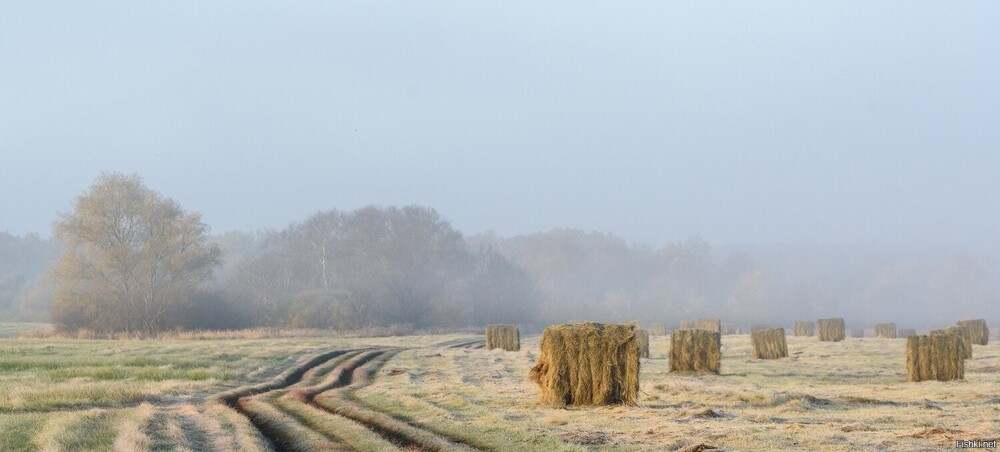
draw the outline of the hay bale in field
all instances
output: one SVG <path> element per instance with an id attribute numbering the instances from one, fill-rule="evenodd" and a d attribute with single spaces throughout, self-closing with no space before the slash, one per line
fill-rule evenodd
<path id="1" fill-rule="evenodd" d="M 883 323 L 875 325 L 875 337 L 878 338 L 893 338 L 893 339 L 897 337 L 897 331 L 895 323 Z"/>
<path id="2" fill-rule="evenodd" d="M 641 358 L 649 358 L 650 354 L 649 349 L 649 334 L 646 330 L 637 329 L 635 333 L 639 356 Z"/>
<path id="3" fill-rule="evenodd" d="M 720 333 L 697 329 L 677 330 L 671 333 L 671 346 L 669 354 L 669 372 L 705 372 L 718 374 L 720 370 L 721 358 Z"/>
<path id="4" fill-rule="evenodd" d="M 544 330 L 538 360 L 529 373 L 529 379 L 538 384 L 541 390 L 540 403 L 553 405 L 583 405 L 636 404 L 639 388 L 639 359 L 638 346 L 633 324 L 606 324 L 587 322 L 550 326 Z"/>
<path id="5" fill-rule="evenodd" d="M 716 332 L 721 334 L 721 320 L 717 319 L 699 319 L 696 321 L 695 328 L 697 329 Z"/>
<path id="6" fill-rule="evenodd" d="M 907 340 L 907 364 L 908 380 L 917 382 L 928 380 L 946 381 L 964 378 L 964 366 L 962 338 L 956 334 L 910 336 Z"/>
<path id="7" fill-rule="evenodd" d="M 518 326 L 514 325 L 496 324 L 486 326 L 485 335 L 486 333 L 486 349 L 491 350 L 497 348 L 508 351 L 520 351 L 519 332 Z"/>
<path id="8" fill-rule="evenodd" d="M 916 331 L 915 329 L 907 328 L 902 328 L 897 331 L 897 338 L 907 338 L 910 336 L 914 336 L 916 335 Z"/>
<path id="9" fill-rule="evenodd" d="M 788 357 L 788 351 L 785 336 L 785 332 L 783 328 L 775 328 L 771 329 L 763 329 L 751 333 L 752 351 L 752 357 L 755 359 L 776 359 Z"/>
<path id="10" fill-rule="evenodd" d="M 649 324 L 648 331 L 649 334 L 655 336 L 663 336 L 667 335 L 667 327 L 665 323 L 659 322 L 655 322 Z"/>
<path id="11" fill-rule="evenodd" d="M 812 337 L 815 333 L 815 323 L 812 321 L 796 321 L 794 324 L 794 336 L 799 337 Z"/>
<path id="12" fill-rule="evenodd" d="M 845 326 L 843 318 L 831 318 L 829 319 L 821 319 L 817 320 L 817 334 L 819 341 L 842 341 L 845 337 Z"/>
<path id="13" fill-rule="evenodd" d="M 968 329 L 964 327 L 955 326 L 942 329 L 930 331 L 930 336 L 937 336 L 953 334 L 959 337 L 962 345 L 962 356 L 967 359 L 972 358 L 972 346 L 971 335 Z"/>
<path id="14" fill-rule="evenodd" d="M 966 327 L 970 332 L 972 344 L 983 345 L 987 345 L 989 340 L 989 329 L 985 319 L 977 319 L 975 320 L 966 320 L 957 322 L 958 326 Z"/>
<path id="15" fill-rule="evenodd" d="M 693 320 L 681 320 L 679 324 L 679 329 L 696 329 L 696 326 L 697 322 Z"/>

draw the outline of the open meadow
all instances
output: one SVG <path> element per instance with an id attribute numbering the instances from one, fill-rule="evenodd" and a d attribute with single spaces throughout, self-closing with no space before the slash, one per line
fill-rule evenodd
<path id="1" fill-rule="evenodd" d="M 683 375 L 667 373 L 668 336 L 650 338 L 650 358 L 641 360 L 639 404 L 635 407 L 555 408 L 538 405 L 539 389 L 525 377 L 539 353 L 539 336 L 524 337 L 520 352 L 486 351 L 482 335 L 456 334 L 376 338 L 264 337 L 251 339 L 216 336 L 153 340 L 0 339 L 0 450 L 605 450 L 671 450 L 705 445 L 734 450 L 852 450 L 859 449 L 936 450 L 953 446 L 956 439 L 985 440 L 1000 438 L 1000 344 L 976 345 L 963 381 L 907 383 L 904 339 L 847 339 L 842 342 L 818 342 L 815 337 L 788 337 L 789 358 L 765 361 L 751 359 L 748 335 L 724 335 L 721 375 Z"/>

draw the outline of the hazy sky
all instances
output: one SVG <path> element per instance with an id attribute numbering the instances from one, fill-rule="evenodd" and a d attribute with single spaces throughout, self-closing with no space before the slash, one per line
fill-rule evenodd
<path id="1" fill-rule="evenodd" d="M 344 1 L 255 3 L 237 2 L 0 2 L 0 231 L 49 234 L 50 224 L 103 170 L 138 172 L 152 188 L 201 213 L 214 231 L 284 226 L 321 209 L 416 203 L 433 207 L 469 235 L 491 229 L 504 236 L 565 226 L 613 233 L 656 246 L 698 234 L 714 244 L 794 241 L 965 244 L 994 240 L 1000 224 L 1000 2 L 828 2 Z"/>

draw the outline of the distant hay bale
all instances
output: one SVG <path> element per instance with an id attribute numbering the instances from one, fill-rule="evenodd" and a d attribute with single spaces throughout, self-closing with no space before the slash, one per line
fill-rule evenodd
<path id="1" fill-rule="evenodd" d="M 915 329 L 907 328 L 902 328 L 897 331 L 897 337 L 900 338 L 908 338 L 909 336 L 913 336 L 917 335 Z"/>
<path id="2" fill-rule="evenodd" d="M 649 358 L 650 354 L 649 349 L 649 333 L 645 330 L 640 329 L 635 331 L 636 340 L 638 347 L 639 358 Z"/>
<path id="3" fill-rule="evenodd" d="M 819 341 L 842 341 L 845 337 L 845 326 L 843 318 L 831 318 L 829 319 L 821 319 L 817 320 L 817 334 Z"/>
<path id="4" fill-rule="evenodd" d="M 727 335 L 731 335 L 740 334 L 740 329 L 738 326 L 730 324 L 722 324 L 721 329 L 722 327 L 722 334 Z"/>
<path id="5" fill-rule="evenodd" d="M 606 324 L 587 322 L 550 326 L 544 330 L 538 360 L 529 373 L 529 379 L 538 384 L 541 390 L 540 403 L 552 405 L 604 405 L 615 404 L 636 405 L 639 388 L 639 351 L 633 324 Z"/>
<path id="6" fill-rule="evenodd" d="M 485 334 L 486 334 L 486 350 L 498 349 L 497 348 L 508 351 L 520 351 L 519 330 L 516 325 L 495 324 L 486 326 Z"/>
<path id="7" fill-rule="evenodd" d="M 799 337 L 812 337 L 815 333 L 815 323 L 812 321 L 796 321 L 794 324 L 794 336 Z"/>
<path id="8" fill-rule="evenodd" d="M 989 340 L 989 329 L 985 319 L 977 319 L 975 320 L 966 320 L 957 322 L 957 326 L 962 326 L 966 328 L 970 331 L 972 344 L 987 345 Z"/>
<path id="9" fill-rule="evenodd" d="M 697 329 L 716 332 L 721 334 L 721 320 L 717 319 L 698 319 L 695 324 L 695 328 Z"/>
<path id="10" fill-rule="evenodd" d="M 907 364 L 908 380 L 916 382 L 930 380 L 947 381 L 964 378 L 964 363 L 961 337 L 956 334 L 948 334 L 909 336 L 907 340 Z"/>
<path id="11" fill-rule="evenodd" d="M 784 328 L 774 328 L 772 329 L 763 329 L 751 333 L 752 355 L 753 359 L 776 359 L 788 357 L 788 353 Z"/>
<path id="12" fill-rule="evenodd" d="M 651 335 L 656 336 L 663 336 L 667 335 L 667 327 L 665 323 L 659 322 L 654 322 L 649 325 L 647 332 Z"/>
<path id="13" fill-rule="evenodd" d="M 930 336 L 935 336 L 952 334 L 957 336 L 960 338 L 962 349 L 962 356 L 967 359 L 972 358 L 972 347 L 971 334 L 967 328 L 958 326 L 955 326 L 942 329 L 930 331 Z"/>
<path id="14" fill-rule="evenodd" d="M 883 323 L 875 325 L 875 338 L 889 338 L 893 339 L 897 337 L 897 331 L 895 323 Z"/>
<path id="15" fill-rule="evenodd" d="M 679 324 L 679 329 L 696 329 L 696 326 L 697 322 L 692 320 L 681 320 Z"/>
<path id="16" fill-rule="evenodd" d="M 671 333 L 671 346 L 669 354 L 669 372 L 702 372 L 719 374 L 721 359 L 720 333 L 697 329 L 688 330 L 677 330 Z"/>
<path id="17" fill-rule="evenodd" d="M 850 337 L 855 338 L 864 338 L 865 336 L 864 328 L 853 328 L 851 329 L 850 330 Z"/>

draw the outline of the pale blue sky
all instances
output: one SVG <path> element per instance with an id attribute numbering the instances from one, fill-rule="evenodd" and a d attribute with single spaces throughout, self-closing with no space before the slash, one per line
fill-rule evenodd
<path id="1" fill-rule="evenodd" d="M 49 233 L 50 223 L 104 170 L 140 173 L 150 187 L 203 214 L 213 231 L 282 227 L 321 209 L 414 203 L 433 207 L 468 235 L 492 229 L 502 236 L 565 227 L 614 233 L 656 246 L 698 234 L 713 244 L 797 241 L 964 245 L 993 241 L 1000 228 L 1000 2 L 805 2 L 367 1 L 353 2 L 0 2 L 0 231 Z"/>

